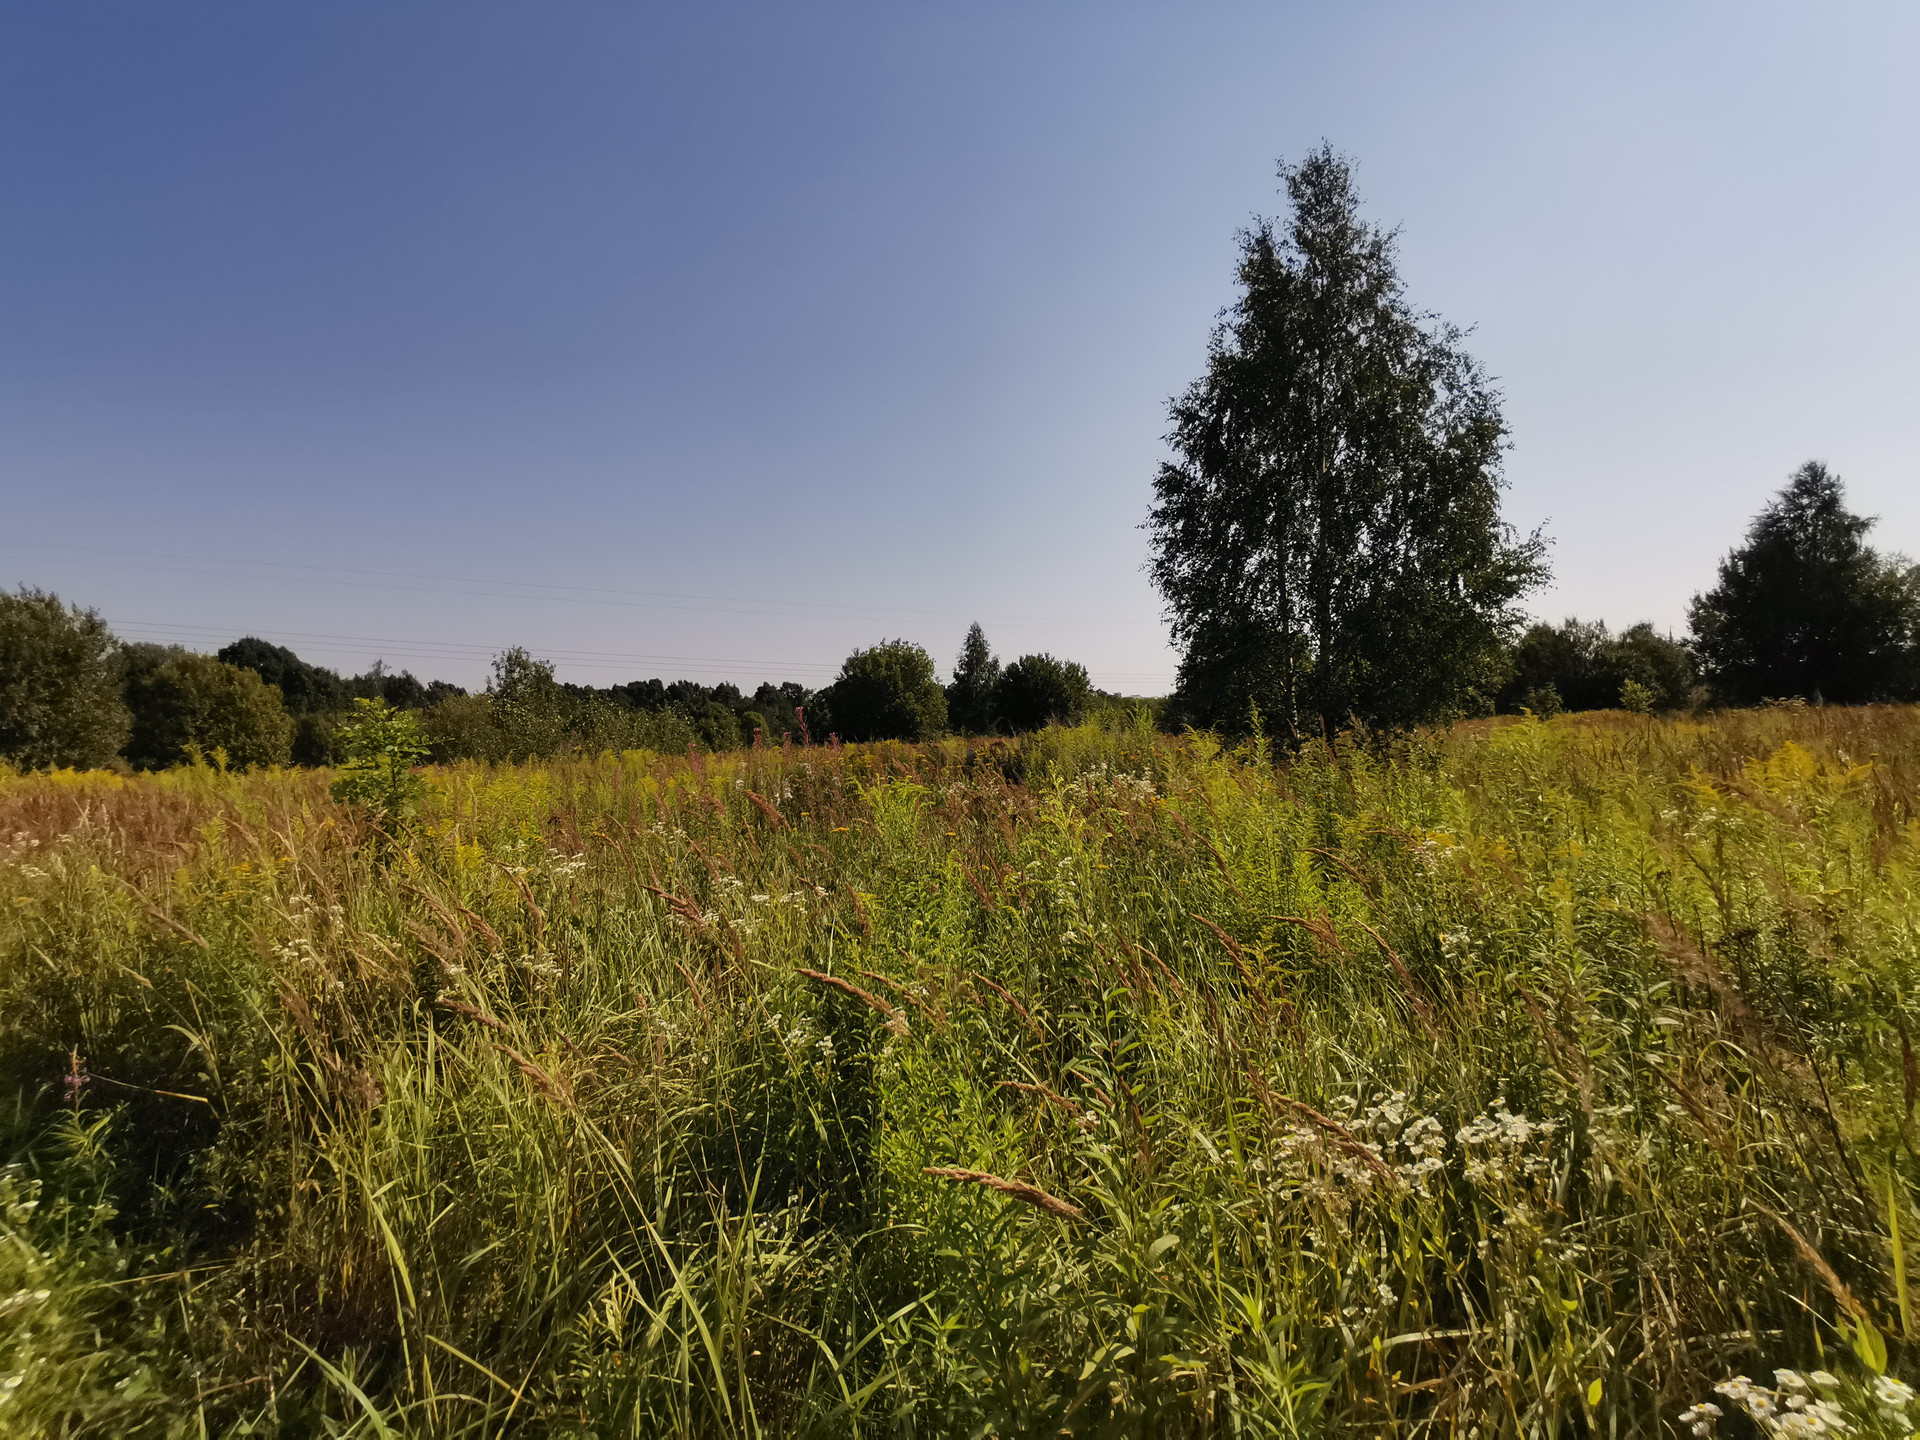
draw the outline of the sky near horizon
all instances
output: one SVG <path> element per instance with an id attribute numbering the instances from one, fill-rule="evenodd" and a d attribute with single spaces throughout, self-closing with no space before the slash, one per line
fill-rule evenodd
<path id="1" fill-rule="evenodd" d="M 98 607 L 121 635 L 212 648 L 252 632 L 347 672 L 375 661 L 477 687 L 493 653 L 516 643 L 555 660 L 564 679 L 828 680 L 850 648 L 898 635 L 926 644 L 945 673 L 972 618 L 1004 657 L 1041 649 L 1084 662 L 1102 689 L 1163 694 L 1176 663 L 1144 564 L 1144 519 L 1172 396 L 1200 373 L 1213 320 L 1232 297 L 1236 231 L 1280 207 L 1274 166 L 1326 140 L 1353 158 L 1369 217 L 1397 227 L 1410 300 L 1459 325 L 1506 395 L 1510 523 L 1550 534 L 1555 581 L 1530 610 L 1674 628 L 1758 506 L 1808 457 L 1830 463 L 1886 548 L 1920 554 L 1920 9 L 1908 4 L 716 5 L 0 0 L 0 578 Z"/>

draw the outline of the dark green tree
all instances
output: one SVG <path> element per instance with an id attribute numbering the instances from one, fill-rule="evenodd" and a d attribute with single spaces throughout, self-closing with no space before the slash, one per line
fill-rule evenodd
<path id="1" fill-rule="evenodd" d="M 265 682 L 280 690 L 286 708 L 290 714 L 301 716 L 345 710 L 350 704 L 346 684 L 336 672 L 304 662 L 292 650 L 249 635 L 217 651 L 217 658 L 225 663 L 252 670 Z"/>
<path id="2" fill-rule="evenodd" d="M 1513 712 L 1523 707 L 1545 717 L 1562 709 L 1577 711 L 1615 708 L 1621 706 L 1623 689 L 1631 682 L 1655 710 L 1677 709 L 1689 704 L 1696 679 L 1692 659 L 1685 645 L 1659 634 L 1650 623 L 1642 622 L 1615 636 L 1604 623 L 1568 619 L 1558 626 L 1538 623 L 1528 628 L 1514 647 L 1512 673 L 1499 694 L 1500 708 Z"/>
<path id="3" fill-rule="evenodd" d="M 734 709 L 718 699 L 708 701 L 691 719 L 693 730 L 706 749 L 714 751 L 725 751 L 740 748 L 743 736 L 740 720 Z"/>
<path id="4" fill-rule="evenodd" d="M 124 699 L 133 721 L 125 755 L 139 769 L 163 769 L 188 761 L 196 754 L 211 759 L 218 753 L 234 768 L 284 764 L 288 762 L 295 724 L 285 710 L 278 690 L 262 681 L 256 672 L 175 647 L 139 645 L 127 647 Z"/>
<path id="5" fill-rule="evenodd" d="M 1546 576 L 1540 537 L 1517 539 L 1500 518 L 1500 459 L 1506 439 L 1497 394 L 1461 344 L 1461 332 L 1409 307 L 1396 269 L 1394 236 L 1362 221 L 1348 162 L 1324 146 L 1299 165 L 1280 169 L 1292 210 L 1285 223 L 1262 221 L 1241 236 L 1240 296 L 1214 334 L 1206 374 L 1170 405 L 1175 461 L 1160 468 L 1151 518 L 1151 574 L 1168 604 L 1182 657 L 1175 710 L 1192 721 L 1239 729 L 1256 704 L 1274 728 L 1297 735 L 1360 722 L 1398 728 L 1489 704 L 1517 618 L 1514 601 Z"/>
<path id="6" fill-rule="evenodd" d="M 1657 631 L 1650 622 L 1640 622 L 1623 631 L 1612 643 L 1609 656 L 1611 679 L 1617 679 L 1614 703 L 1624 704 L 1623 696 L 1628 684 L 1637 685 L 1650 697 L 1652 707 L 1663 711 L 1683 708 L 1696 702 L 1698 674 L 1693 654 L 1685 644 Z"/>
<path id="7" fill-rule="evenodd" d="M 1720 563 L 1717 586 L 1693 599 L 1689 614 L 1695 650 L 1709 686 L 1722 702 L 1742 704 L 1792 696 L 1838 704 L 1909 698 L 1920 692 L 1920 577 L 1913 568 L 1884 558 L 1863 542 L 1875 521 L 1847 510 L 1842 482 L 1819 461 L 1803 465 L 1749 526 L 1745 543 Z"/>
<path id="8" fill-rule="evenodd" d="M 15 594 L 0 593 L 0 761 L 19 768 L 90 767 L 104 764 L 118 752 L 129 732 L 129 716 L 121 697 L 121 658 L 118 644 L 97 612 L 63 605 L 56 595 L 23 587 Z"/>
<path id="9" fill-rule="evenodd" d="M 989 733 L 996 729 L 994 697 L 1002 669 L 999 660 L 993 656 L 981 626 L 976 622 L 970 626 L 955 664 L 952 682 L 945 688 L 949 723 L 958 731 L 969 734 Z"/>
<path id="10" fill-rule="evenodd" d="M 666 687 L 658 678 L 645 681 L 636 681 L 610 687 L 608 693 L 611 698 L 628 709 L 638 711 L 651 711 L 663 708 L 667 703 Z"/>
<path id="11" fill-rule="evenodd" d="M 996 687 L 995 708 L 1000 725 L 1013 733 L 1035 730 L 1053 722 L 1071 724 L 1082 718 L 1093 700 L 1093 691 L 1085 668 L 1074 662 L 1063 662 L 1045 653 L 1023 656 L 1007 666 Z"/>
<path id="12" fill-rule="evenodd" d="M 368 671 L 343 682 L 348 697 L 378 699 L 397 709 L 425 709 L 448 697 L 466 694 L 462 688 L 445 681 L 421 682 L 407 670 L 393 671 L 382 660 L 378 660 Z"/>
<path id="13" fill-rule="evenodd" d="M 899 639 L 852 652 L 824 698 L 841 738 L 856 741 L 895 739 L 918 741 L 933 738 L 945 730 L 947 719 L 946 697 L 938 682 L 933 662 L 923 647 Z"/>

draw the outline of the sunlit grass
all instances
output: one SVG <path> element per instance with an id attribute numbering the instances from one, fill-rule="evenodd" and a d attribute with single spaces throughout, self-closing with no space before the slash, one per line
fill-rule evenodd
<path id="1" fill-rule="evenodd" d="M 1731 1374 L 1832 1371 L 1857 1425 L 1893 1423 L 1862 1386 L 1909 1369 L 1914 996 L 1920 933 L 1920 711 L 1769 709 L 1690 721 L 1613 715 L 1467 727 L 1381 752 L 1346 746 L 1285 761 L 1118 723 L 983 745 L 824 747 L 434 770 L 423 818 L 383 832 L 328 800 L 324 773 L 0 777 L 0 1043 L 9 1161 L 0 1183 L 0 1434 L 863 1435 L 1665 1434 Z"/>

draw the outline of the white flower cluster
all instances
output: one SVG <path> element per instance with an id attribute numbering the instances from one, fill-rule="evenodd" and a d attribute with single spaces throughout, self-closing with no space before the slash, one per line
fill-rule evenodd
<path id="1" fill-rule="evenodd" d="M 1110 791 L 1116 798 L 1138 802 L 1150 799 L 1157 793 L 1154 782 L 1147 776 L 1113 770 L 1107 762 L 1101 762 L 1082 772 L 1066 787 L 1069 792 L 1092 798 L 1104 790 Z"/>
<path id="2" fill-rule="evenodd" d="M 1512 1113 L 1503 1098 L 1495 1101 L 1486 1114 L 1473 1120 L 1456 1132 L 1455 1139 L 1468 1154 L 1466 1174 L 1469 1181 L 1478 1184 L 1504 1180 L 1510 1173 L 1510 1167 L 1517 1163 L 1526 1175 L 1536 1175 L 1547 1169 L 1551 1161 L 1543 1154 L 1522 1154 L 1536 1139 L 1548 1141 L 1560 1127 L 1558 1122 L 1529 1120 L 1526 1116 Z"/>
<path id="3" fill-rule="evenodd" d="M 1682 1412 L 1679 1417 L 1680 1423 L 1686 1425 L 1694 1436 L 1704 1438 L 1713 1434 L 1715 1422 L 1725 1414 L 1720 1407 L 1710 1402 L 1701 1402 Z"/>
<path id="4" fill-rule="evenodd" d="M 1446 1143 L 1443 1130 L 1438 1120 L 1431 1116 L 1422 1116 L 1402 1131 L 1399 1137 L 1401 1145 L 1413 1155 L 1412 1161 L 1399 1167 L 1401 1175 L 1412 1181 L 1421 1181 L 1441 1170 Z"/>
<path id="5" fill-rule="evenodd" d="M 1431 1115 L 1420 1115 L 1409 1120 L 1409 1101 L 1406 1092 L 1396 1091 L 1370 1106 L 1354 1124 L 1362 1143 L 1385 1163 L 1392 1165 L 1403 1179 L 1418 1184 L 1443 1169 L 1446 1144 L 1444 1130 L 1439 1120 Z M 1410 1158 L 1403 1162 L 1398 1158 L 1401 1150 Z"/>
<path id="6" fill-rule="evenodd" d="M 1835 1395 L 1842 1382 L 1824 1369 L 1805 1373 L 1789 1369 L 1776 1369 L 1773 1388 L 1757 1384 L 1742 1374 L 1714 1386 L 1714 1391 L 1742 1409 L 1763 1435 L 1788 1440 L 1807 1440 L 1811 1437 L 1849 1434 L 1857 1427 Z M 1903 1431 L 1911 1428 L 1903 1409 L 1914 1393 L 1908 1387 L 1883 1377 L 1876 1381 L 1875 1394 L 1887 1411 L 1887 1417 Z M 1713 1435 L 1722 1409 L 1708 1401 L 1684 1410 L 1678 1419 L 1700 1440 Z"/>
<path id="7" fill-rule="evenodd" d="M 789 906 L 793 907 L 804 916 L 807 897 L 807 892 L 802 889 L 775 895 L 755 893 L 748 898 L 757 905 Z"/>
<path id="8" fill-rule="evenodd" d="M 1878 1376 L 1874 1383 L 1875 1398 L 1882 1406 L 1891 1410 L 1903 1410 L 1916 1398 L 1913 1387 L 1885 1376 Z M 1824 1372 L 1815 1372 L 1817 1380 Z"/>
<path id="9" fill-rule="evenodd" d="M 572 856 L 550 848 L 547 852 L 549 867 L 553 874 L 562 878 L 570 878 L 586 868 L 588 860 L 584 853 Z"/>

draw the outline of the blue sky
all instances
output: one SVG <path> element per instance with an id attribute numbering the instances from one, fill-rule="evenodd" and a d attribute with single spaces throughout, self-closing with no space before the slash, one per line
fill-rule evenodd
<path id="1" fill-rule="evenodd" d="M 1273 165 L 1326 139 L 1354 157 L 1371 215 L 1399 227 L 1410 297 L 1460 325 L 1507 395 L 1511 521 L 1549 529 L 1557 578 L 1535 610 L 1673 626 L 1756 507 L 1807 457 L 1833 464 L 1887 547 L 1920 553 L 1920 11 L 1909 5 L 915 5 L 236 3 L 0 0 L 0 584 L 32 583 L 99 607 L 122 634 L 211 647 L 258 632 L 341 669 L 388 662 L 475 685 L 495 650 L 523 643 L 575 678 L 827 679 L 850 647 L 902 634 L 948 663 L 975 616 L 1004 656 L 1041 649 L 1084 661 L 1104 688 L 1163 692 L 1175 664 L 1143 564 L 1143 519 L 1171 395 L 1199 373 L 1213 316 L 1231 299 L 1235 231 L 1278 206 Z"/>

